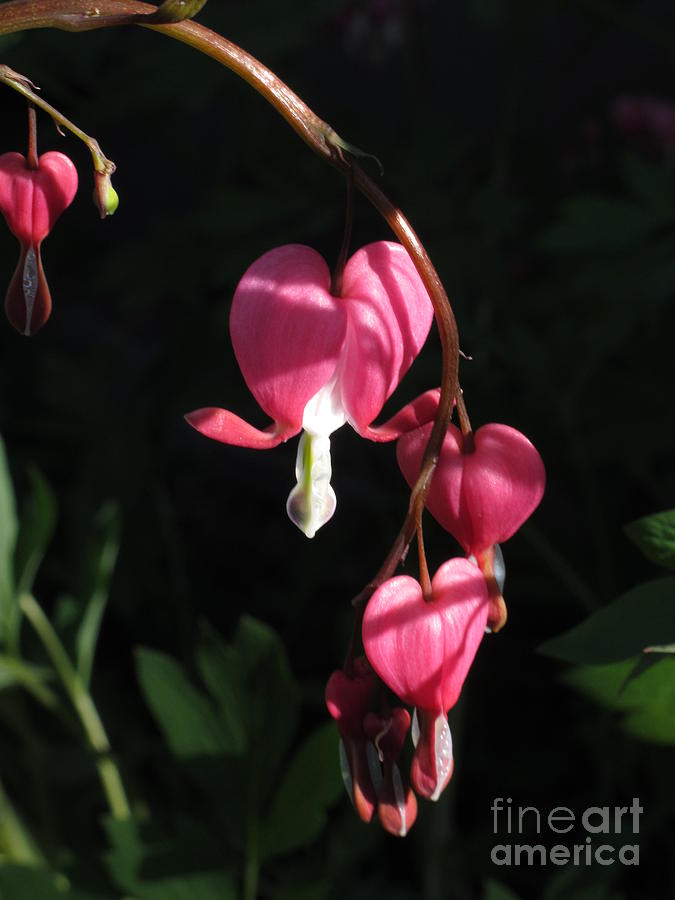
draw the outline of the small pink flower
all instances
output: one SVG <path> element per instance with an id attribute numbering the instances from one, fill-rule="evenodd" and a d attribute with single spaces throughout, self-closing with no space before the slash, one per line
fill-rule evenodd
<path id="1" fill-rule="evenodd" d="M 427 508 L 443 527 L 453 535 L 468 553 L 476 556 L 512 536 L 537 507 L 543 495 L 545 483 L 545 469 L 539 453 L 525 436 L 507 425 L 491 424 L 482 426 L 473 435 L 473 448 L 467 450 L 460 430 L 451 424 L 448 429 L 426 501 Z M 424 451 L 431 431 L 430 424 L 403 435 L 397 443 L 397 456 L 399 465 L 408 483 L 412 485 L 418 476 Z"/>
<path id="2" fill-rule="evenodd" d="M 335 719 L 340 737 L 340 757 L 342 774 L 346 789 L 357 813 L 365 823 L 372 819 L 377 801 L 377 792 L 381 778 L 375 748 L 366 736 L 363 726 L 364 719 L 371 707 L 372 698 L 376 683 L 376 677 L 365 659 L 359 658 L 354 661 L 354 671 L 349 675 L 342 670 L 335 670 L 326 684 L 325 699 L 329 713 Z"/>
<path id="3" fill-rule="evenodd" d="M 456 702 L 485 630 L 488 612 L 487 588 L 482 573 L 470 560 L 452 559 L 442 565 L 432 580 L 432 601 L 425 602 L 420 584 L 410 576 L 397 576 L 384 583 L 371 597 L 365 610 L 362 629 L 363 645 L 369 661 L 381 679 L 405 703 L 416 707 L 418 737 L 411 775 L 413 787 L 422 796 L 436 801 L 450 779 L 453 767 L 452 744 L 446 713 Z"/>
<path id="4" fill-rule="evenodd" d="M 230 316 L 230 329 L 235 354 L 249 389 L 274 423 L 262 431 L 225 409 L 205 408 L 186 415 L 187 421 L 204 435 L 225 443 L 258 449 L 271 448 L 304 430 L 296 461 L 297 484 L 288 499 L 287 510 L 292 520 L 310 537 L 332 516 L 337 500 L 331 487 L 330 434 L 345 423 L 370 440 L 393 440 L 406 428 L 433 417 L 431 393 L 420 401 L 427 413 L 426 417 L 406 412 L 377 429 L 371 425 L 415 358 L 427 336 L 433 316 L 431 301 L 411 260 L 402 245 L 380 241 L 362 248 L 350 258 L 344 270 L 342 297 L 330 294 L 331 278 L 327 264 L 315 250 L 301 245 L 286 245 L 268 252 L 250 266 L 235 291 Z"/>
<path id="5" fill-rule="evenodd" d="M 26 335 L 34 334 L 47 320 L 51 311 L 51 297 L 43 269 L 40 251 L 40 245 L 64 210 L 71 204 L 77 189 L 78 179 L 75 167 L 69 158 L 57 151 L 50 151 L 39 157 L 37 169 L 30 168 L 24 156 L 15 152 L 0 155 L 0 209 L 10 230 L 18 239 L 21 245 L 20 259 L 6 295 L 5 308 L 9 320 L 18 331 Z"/>

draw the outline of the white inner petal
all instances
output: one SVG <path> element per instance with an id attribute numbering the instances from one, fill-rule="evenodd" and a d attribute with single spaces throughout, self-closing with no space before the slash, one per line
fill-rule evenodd
<path id="1" fill-rule="evenodd" d="M 494 544 L 494 559 L 493 566 L 494 576 L 501 592 L 503 593 L 505 578 L 505 563 L 500 544 Z"/>
<path id="2" fill-rule="evenodd" d="M 407 834 L 406 806 L 405 808 L 406 793 L 398 766 L 392 763 L 392 781 L 396 806 L 400 813 L 401 817 L 401 827 L 399 831 L 399 836 L 403 837 Z"/>
<path id="3" fill-rule="evenodd" d="M 444 788 L 452 765 L 453 756 L 452 739 L 448 722 L 445 716 L 439 715 L 435 722 L 435 756 L 437 780 L 436 788 L 430 799 L 436 802 Z"/>
<path id="4" fill-rule="evenodd" d="M 413 714 L 412 722 L 411 727 L 411 736 L 414 748 L 416 748 L 418 744 L 420 735 L 420 730 L 418 717 L 417 708 L 415 708 Z"/>
<path id="5" fill-rule="evenodd" d="M 297 483 L 288 497 L 287 512 L 292 521 L 310 538 L 314 536 L 317 530 L 331 518 L 336 508 L 336 498 L 330 483 L 332 473 L 330 451 L 330 434 L 345 423 L 346 419 L 337 387 L 337 375 L 312 397 L 305 407 L 303 418 L 303 431 L 298 448 L 295 471 Z"/>
<path id="6" fill-rule="evenodd" d="M 342 739 L 339 740 L 339 751 L 340 769 L 344 785 L 347 793 L 353 805 L 353 782 L 346 753 Z"/>
<path id="7" fill-rule="evenodd" d="M 22 285 L 26 310 L 26 319 L 25 334 L 29 334 L 35 300 L 37 295 L 38 285 L 38 275 L 37 256 L 32 244 L 27 251 L 22 277 Z"/>

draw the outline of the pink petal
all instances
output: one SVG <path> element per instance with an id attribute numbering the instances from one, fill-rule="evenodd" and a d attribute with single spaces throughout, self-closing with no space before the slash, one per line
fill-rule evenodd
<path id="1" fill-rule="evenodd" d="M 362 433 L 378 414 L 419 352 L 427 336 L 433 317 L 433 307 L 420 277 L 405 249 L 394 242 L 377 242 L 362 248 L 353 255 L 345 267 L 342 296 L 349 319 L 340 373 L 343 403 L 351 422 Z"/>
<path id="2" fill-rule="evenodd" d="M 29 336 L 36 333 L 45 323 L 49 317 L 52 306 L 51 296 L 43 268 L 39 246 L 22 246 L 18 264 L 8 288 L 5 300 L 5 311 L 10 322 L 20 333 Z"/>
<path id="3" fill-rule="evenodd" d="M 506 541 L 527 519 L 540 503 L 545 488 L 545 469 L 540 456 L 529 440 L 517 430 L 503 424 L 487 424 L 478 429 L 474 436 L 475 452 L 464 457 L 463 497 L 473 522 L 473 551 Z"/>
<path id="4" fill-rule="evenodd" d="M 474 432 L 475 450 L 464 455 L 462 435 L 456 426 L 450 424 L 427 499 L 427 507 L 434 516 L 460 543 L 468 553 L 476 554 L 511 537 L 540 503 L 545 484 L 545 469 L 538 452 L 526 437 L 508 425 L 488 424 Z M 422 457 L 431 429 L 431 424 L 402 436 L 397 446 L 397 459 L 408 484 L 413 484 L 420 469 Z"/>
<path id="5" fill-rule="evenodd" d="M 401 409 L 398 413 L 381 425 L 364 427 L 360 432 L 363 437 L 376 442 L 385 442 L 398 439 L 402 434 L 415 430 L 435 418 L 440 394 L 440 389 L 431 389 L 418 397 Z"/>
<path id="6" fill-rule="evenodd" d="M 406 703 L 438 713 L 445 713 L 456 701 L 485 629 L 488 611 L 487 592 L 483 575 L 474 564 L 464 559 L 453 559 L 442 565 L 432 580 L 433 602 L 425 602 L 419 583 L 408 576 L 398 576 L 385 582 L 372 596 L 365 610 L 362 629 L 364 649 L 371 664 L 382 680 Z"/>
<path id="7" fill-rule="evenodd" d="M 439 461 L 427 496 L 426 505 L 433 516 L 466 548 L 472 537 L 471 521 L 463 509 L 461 493 L 463 470 L 463 461 L 461 432 L 454 425 L 450 425 L 444 440 Z M 421 428 L 403 435 L 397 445 L 397 459 L 403 475 L 410 486 L 414 484 L 419 474 L 424 453 L 433 425 L 430 423 Z"/>
<path id="8" fill-rule="evenodd" d="M 60 215 L 73 200 L 78 184 L 77 170 L 70 159 L 58 151 L 49 151 L 38 159 L 38 169 L 30 169 L 24 157 L 18 153 L 7 153 L 0 156 L 0 210 L 4 216 L 10 229 L 23 245 L 39 245 L 49 232 Z"/>
<path id="9" fill-rule="evenodd" d="M 420 710 L 418 714 L 419 735 L 411 768 L 411 781 L 418 794 L 428 800 L 436 801 L 449 782 L 454 768 L 454 760 L 452 750 L 452 740 L 446 714 L 429 712 Z"/>
<path id="10" fill-rule="evenodd" d="M 330 294 L 330 273 L 324 259 L 311 248 L 292 243 L 267 252 L 249 267 L 235 291 L 230 316 L 230 329 L 235 354 L 246 382 L 262 408 L 286 433 L 300 431 L 305 405 L 334 375 L 344 340 L 347 322 L 344 304 Z"/>
<path id="11" fill-rule="evenodd" d="M 270 426 L 268 430 L 259 430 L 234 414 L 224 409 L 208 407 L 196 410 L 185 415 L 186 421 L 194 428 L 205 436 L 227 444 L 255 449 L 271 449 L 299 432 L 300 428 L 281 430 L 275 425 Z"/>

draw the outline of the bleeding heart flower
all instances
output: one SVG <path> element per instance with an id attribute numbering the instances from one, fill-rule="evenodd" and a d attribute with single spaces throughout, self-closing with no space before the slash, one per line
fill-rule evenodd
<path id="1" fill-rule="evenodd" d="M 452 559 L 441 566 L 432 580 L 432 601 L 425 601 L 420 583 L 408 576 L 398 576 L 385 582 L 370 598 L 364 614 L 362 629 L 363 645 L 369 661 L 379 676 L 403 702 L 417 707 L 419 736 L 410 777 L 416 791 L 429 799 L 437 799 L 450 778 L 453 766 L 452 745 L 446 713 L 455 703 L 484 633 L 488 614 L 487 588 L 482 572 L 468 559 Z"/>
<path id="2" fill-rule="evenodd" d="M 250 266 L 236 288 L 230 315 L 230 329 L 234 350 L 244 378 L 260 406 L 275 422 L 261 431 L 227 410 L 207 407 L 188 414 L 186 420 L 204 435 L 229 444 L 259 449 L 271 448 L 304 430 L 296 460 L 297 485 L 288 497 L 287 512 L 309 538 L 332 516 L 337 502 L 331 486 L 330 434 L 347 422 L 361 435 L 375 441 L 390 440 L 435 415 L 434 391 L 429 393 L 381 427 L 370 426 L 424 344 L 433 316 L 433 307 L 418 273 L 403 246 L 389 242 L 378 242 L 359 249 L 345 265 L 341 297 L 330 294 L 331 278 L 327 264 L 315 250 L 301 245 L 286 245 L 268 252 Z"/>
<path id="3" fill-rule="evenodd" d="M 365 659 L 357 658 L 354 662 L 353 670 L 349 675 L 341 669 L 333 672 L 326 685 L 325 698 L 329 713 L 335 719 L 340 736 L 340 759 L 343 782 L 358 815 L 363 821 L 368 822 L 372 819 L 377 801 L 377 791 L 382 780 L 375 748 L 366 736 L 363 726 L 364 719 L 370 708 L 377 678 Z"/>
<path id="4" fill-rule="evenodd" d="M 455 537 L 468 553 L 476 556 L 511 537 L 537 507 L 543 495 L 545 483 L 545 469 L 539 453 L 525 436 L 507 425 L 495 424 L 484 425 L 473 434 L 473 449 L 466 448 L 461 431 L 451 423 L 448 429 L 426 501 L 428 509 L 441 525 Z M 430 424 L 403 435 L 397 444 L 397 460 L 407 481 L 411 486 L 419 474 L 423 455 L 431 430 Z"/>
<path id="5" fill-rule="evenodd" d="M 18 239 L 21 245 L 20 259 L 6 295 L 5 308 L 9 320 L 18 331 L 26 335 L 34 334 L 47 320 L 51 311 L 51 297 L 43 269 L 40 251 L 40 245 L 60 215 L 71 204 L 77 189 L 78 180 L 76 168 L 69 158 L 57 151 L 50 151 L 39 157 L 37 169 L 30 168 L 25 157 L 15 152 L 0 155 L 0 209 L 11 231 Z"/>

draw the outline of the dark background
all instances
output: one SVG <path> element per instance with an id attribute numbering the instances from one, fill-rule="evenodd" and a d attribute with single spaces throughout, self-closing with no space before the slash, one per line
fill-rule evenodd
<path id="1" fill-rule="evenodd" d="M 243 2 L 211 1 L 198 18 L 262 59 L 345 139 L 380 157 L 386 170 L 381 183 L 417 229 L 450 294 L 466 354 L 460 373 L 473 423 L 506 422 L 527 433 L 545 459 L 549 487 L 538 513 L 505 548 L 510 621 L 502 634 L 485 640 L 451 722 L 455 736 L 456 776 L 439 805 L 422 805 L 414 832 L 402 843 L 360 823 L 343 801 L 316 846 L 295 864 L 321 868 L 329 897 L 480 898 L 488 877 L 504 883 L 523 898 L 662 898 L 675 895 L 672 750 L 625 736 L 617 719 L 559 684 L 564 666 L 537 655 L 536 648 L 654 571 L 625 539 L 622 524 L 674 504 L 673 341 L 675 278 L 675 133 L 623 132 L 611 111 L 621 95 L 647 96 L 675 103 L 675 8 L 671 2 L 442 0 Z M 245 451 L 206 441 L 183 423 L 183 413 L 208 404 L 229 408 L 263 427 L 266 423 L 239 374 L 228 337 L 228 306 L 238 279 L 253 259 L 282 242 L 311 243 L 333 264 L 343 235 L 344 187 L 337 173 L 313 156 L 263 99 L 214 62 L 150 31 L 124 29 L 82 35 L 40 31 L 1 40 L 2 59 L 40 85 L 46 98 L 96 138 L 119 168 L 113 180 L 122 200 L 115 217 L 100 223 L 92 204 L 89 153 L 71 134 L 61 139 L 46 116 L 39 115 L 39 149 L 62 149 L 75 159 L 81 190 L 42 249 L 55 309 L 43 331 L 27 341 L 6 324 L 0 330 L 0 422 L 20 497 L 28 464 L 38 465 L 56 492 L 60 510 L 58 530 L 35 590 L 47 609 L 80 578 L 82 548 L 98 510 L 111 497 L 122 505 L 122 542 L 92 685 L 114 745 L 135 790 L 171 815 L 171 798 L 154 763 L 160 740 L 136 688 L 132 650 L 137 644 L 157 647 L 190 665 L 198 621 L 205 618 L 227 637 L 244 610 L 279 630 L 303 689 L 306 730 L 323 719 L 322 685 L 343 656 L 350 627 L 350 600 L 376 571 L 402 521 L 408 497 L 390 446 L 369 444 L 345 428 L 332 439 L 337 515 L 311 542 L 293 528 L 283 508 L 294 477 L 295 441 L 269 452 Z M 496 796 L 541 808 L 624 805 L 637 795 L 644 805 L 640 868 L 497 868 L 489 862 L 493 836 L 490 805 Z M 387 411 L 438 383 L 441 351 L 433 335 Z M 2 151 L 25 148 L 25 102 L 4 90 Z M 384 222 L 359 198 L 352 246 L 390 237 Z M 20 797 L 27 774 L 20 749 L 8 743 L 0 754 L 8 788 Z M 74 852 L 102 852 L 104 834 L 73 824 L 63 826 Z M 424 530 L 433 567 L 459 550 L 431 519 Z M 87 779 L 62 791 L 76 807 L 95 812 L 101 799 Z M 18 251 L 7 231 L 0 242 L 0 269 L 9 283 Z M 53 735 L 55 760 L 63 740 Z"/>

